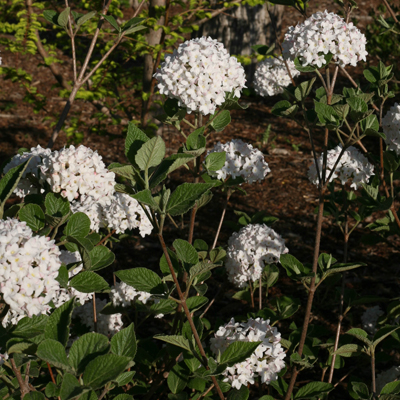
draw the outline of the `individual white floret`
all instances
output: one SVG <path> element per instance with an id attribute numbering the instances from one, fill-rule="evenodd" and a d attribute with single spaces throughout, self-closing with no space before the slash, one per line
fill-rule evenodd
<path id="1" fill-rule="evenodd" d="M 115 193 L 109 206 L 103 207 L 103 216 L 105 220 L 104 224 L 111 229 L 115 229 L 117 234 L 125 232 L 128 229 L 132 229 L 139 228 L 140 235 L 143 237 L 151 233 L 153 227 L 151 223 L 143 209 L 140 205 L 137 200 L 126 194 L 120 193 Z"/>
<path id="2" fill-rule="evenodd" d="M 220 180 L 225 180 L 228 176 L 232 176 L 232 178 L 242 177 L 246 183 L 252 183 L 263 180 L 270 171 L 270 169 L 265 161 L 263 153 L 251 145 L 246 143 L 239 139 L 233 139 L 233 140 L 224 144 L 218 142 L 212 150 L 208 151 L 207 155 L 216 152 L 226 152 L 226 162 L 222 168 L 213 174 Z"/>
<path id="3" fill-rule="evenodd" d="M 386 114 L 382 120 L 382 127 L 385 134 L 386 138 L 385 142 L 389 149 L 395 151 L 397 155 L 400 155 L 400 105 L 397 103 L 394 104 Z"/>
<path id="4" fill-rule="evenodd" d="M 10 307 L 10 314 L 5 321 L 14 321 L 21 317 L 47 313 L 50 308 L 49 304 L 59 289 L 59 284 L 56 280 L 61 263 L 59 258 L 60 252 L 54 241 L 44 236 L 33 236 L 32 230 L 23 222 L 9 218 L 5 220 L 0 220 L 0 291 L 3 295 L 3 299 Z"/>
<path id="5" fill-rule="evenodd" d="M 389 383 L 400 379 L 400 366 L 393 366 L 393 367 L 386 371 L 384 371 L 379 374 L 377 374 L 376 379 L 376 393 L 380 393 L 384 386 Z"/>
<path id="6" fill-rule="evenodd" d="M 340 180 L 342 185 L 346 185 L 347 181 L 352 180 L 350 187 L 356 189 L 364 183 L 368 183 L 369 178 L 374 174 L 374 167 L 368 160 L 359 150 L 352 146 L 351 146 L 345 150 L 338 163 L 333 174 L 330 178 L 330 182 L 337 178 Z M 328 178 L 342 150 L 342 145 L 339 145 L 335 148 L 328 151 L 327 158 L 327 168 L 326 177 Z M 308 174 L 310 181 L 317 186 L 319 183 L 315 162 L 309 168 Z M 319 171 L 321 174 L 323 162 L 323 153 L 318 160 Z"/>
<path id="7" fill-rule="evenodd" d="M 111 288 L 110 298 L 114 306 L 127 306 L 131 305 L 131 301 L 138 300 L 145 304 L 151 298 L 151 294 L 147 292 L 139 291 L 135 290 L 132 286 L 130 286 L 123 282 L 120 282 Z"/>
<path id="8" fill-rule="evenodd" d="M 361 318 L 362 322 L 363 329 L 370 333 L 371 334 L 375 334 L 377 330 L 376 324 L 380 316 L 382 316 L 384 313 L 379 306 L 373 306 L 375 307 L 368 308 L 363 314 Z"/>
<path id="9" fill-rule="evenodd" d="M 8 353 L 6 352 L 2 353 L 0 353 L 0 366 L 2 366 L 6 360 L 7 361 L 9 358 Z M 1 64 L 1 58 L 0 60 L 0 66 Z"/>
<path id="10" fill-rule="evenodd" d="M 249 224 L 233 234 L 228 241 L 227 257 L 225 265 L 228 273 L 228 279 L 236 286 L 240 288 L 247 286 L 249 281 L 257 281 L 260 277 L 265 265 L 279 262 L 281 254 L 289 253 L 284 241 L 275 231 L 264 224 Z"/>
<path id="11" fill-rule="evenodd" d="M 122 314 L 119 313 L 110 315 L 101 314 L 100 312 L 108 302 L 105 300 L 100 300 L 96 297 L 97 330 L 97 332 L 106 335 L 113 335 L 121 330 L 123 326 L 122 318 Z M 85 325 L 92 331 L 94 331 L 93 310 L 93 306 L 92 301 L 86 303 L 82 306 L 74 309 L 73 316 L 74 317 L 80 318 L 81 322 Z"/>
<path id="12" fill-rule="evenodd" d="M 291 84 L 291 80 L 284 62 L 283 61 L 282 57 L 276 58 L 271 57 L 262 61 L 257 65 L 254 78 L 254 88 L 257 94 L 265 97 L 268 96 L 273 96 L 283 92 L 285 87 L 289 86 Z M 292 78 L 297 76 L 301 73 L 296 69 L 293 61 L 289 60 L 287 62 Z"/>
<path id="13" fill-rule="evenodd" d="M 53 193 L 59 193 L 70 201 L 80 199 L 80 196 L 90 196 L 101 205 L 109 204 L 110 200 L 110 195 L 114 193 L 115 178 L 115 174 L 106 169 L 101 156 L 95 151 L 82 145 L 77 148 L 73 146 L 57 151 L 52 152 L 50 156 L 44 159 L 40 168 L 44 178 L 49 184 Z"/>
<path id="14" fill-rule="evenodd" d="M 180 45 L 171 55 L 167 55 L 164 61 L 154 75 L 158 82 L 158 88 L 161 94 L 177 99 L 179 106 L 186 107 L 189 113 L 198 111 L 204 115 L 213 114 L 217 107 L 224 103 L 226 94 L 233 92 L 236 97 L 240 97 L 241 91 L 245 86 L 245 71 L 235 57 L 231 57 L 222 44 L 210 38 L 203 37 L 187 41 Z"/>
<path id="15" fill-rule="evenodd" d="M 45 158 L 49 157 L 51 153 L 51 149 L 44 149 L 39 145 L 36 147 L 32 147 L 30 151 L 15 155 L 8 164 L 4 167 L 3 173 L 7 173 L 11 169 L 23 163 L 32 157 L 25 171 L 14 192 L 18 196 L 22 198 L 29 194 L 35 194 L 39 193 L 39 187 L 32 182 L 35 182 L 40 185 L 43 183 L 43 178 L 41 175 L 39 168 Z M 34 180 L 29 179 L 30 175 Z M 44 192 L 43 188 L 40 192 Z"/>
<path id="16" fill-rule="evenodd" d="M 361 60 L 366 61 L 366 37 L 351 23 L 346 23 L 345 20 L 336 14 L 325 11 L 315 13 L 305 21 L 289 28 L 284 38 L 283 46 L 283 57 L 294 60 L 297 56 L 302 66 L 313 65 L 320 67 L 326 64 L 324 56 L 330 53 L 333 55 L 333 61 L 342 66 L 350 64 L 354 66 Z"/>
<path id="17" fill-rule="evenodd" d="M 244 361 L 226 369 L 223 375 L 225 376 L 224 382 L 229 382 L 233 388 L 238 389 L 243 385 L 254 384 L 255 380 L 260 377 L 262 383 L 268 384 L 272 381 L 277 380 L 278 374 L 285 366 L 284 359 L 286 355 L 280 343 L 281 336 L 276 327 L 271 327 L 268 320 L 264 320 L 260 318 L 254 319 L 250 318 L 247 322 L 241 323 L 236 323 L 233 317 L 228 324 L 221 326 L 211 339 L 211 351 L 217 356 L 222 353 L 233 343 L 238 341 L 245 342 L 261 342 L 252 355 Z"/>

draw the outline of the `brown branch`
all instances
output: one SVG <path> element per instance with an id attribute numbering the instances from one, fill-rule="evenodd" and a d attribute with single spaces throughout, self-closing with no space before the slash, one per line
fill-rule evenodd
<path id="1" fill-rule="evenodd" d="M 396 16 L 396 15 L 391 7 L 387 1 L 388 0 L 382 0 L 392 17 L 396 24 L 400 24 Z"/>
<path id="2" fill-rule="evenodd" d="M 108 233 L 107 236 L 104 237 L 96 246 L 102 245 L 105 241 L 109 239 L 116 231 L 115 229 Z"/>
<path id="3" fill-rule="evenodd" d="M 231 196 L 231 193 L 229 189 L 228 188 L 227 196 L 223 210 L 220 220 L 216 235 L 214 239 L 214 240 L 211 251 L 212 250 L 216 247 L 216 246 L 218 239 L 222 226 L 225 215 L 227 208 L 230 196 Z"/>
<path id="4" fill-rule="evenodd" d="M 20 387 L 21 395 L 21 400 L 23 400 L 24 396 L 28 393 L 30 392 L 29 384 L 25 382 L 22 378 L 21 372 L 20 369 L 17 368 L 15 362 L 13 358 L 11 358 L 10 361 L 12 368 L 13 371 L 17 379 L 18 383 Z"/>
<path id="5" fill-rule="evenodd" d="M 180 302 L 185 313 L 187 319 L 191 328 L 196 343 L 199 349 L 204 367 L 209 371 L 208 360 L 206 354 L 195 326 L 190 312 L 187 306 L 185 297 L 182 291 L 174 269 L 165 243 L 163 237 L 162 233 L 158 233 L 158 237 L 161 245 L 168 264 L 169 268 L 179 296 Z M 216 379 L 215 376 L 211 376 L 214 385 L 221 400 L 225 399 Z"/>

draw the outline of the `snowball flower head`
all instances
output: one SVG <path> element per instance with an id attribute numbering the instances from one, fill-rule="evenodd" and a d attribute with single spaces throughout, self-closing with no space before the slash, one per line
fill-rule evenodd
<path id="1" fill-rule="evenodd" d="M 115 174 L 107 170 L 101 156 L 95 151 L 82 145 L 77 148 L 73 146 L 57 151 L 52 152 L 50 156 L 44 159 L 40 169 L 43 176 L 50 186 L 53 193 L 60 193 L 63 197 L 67 198 L 70 202 L 83 196 L 89 196 L 102 205 L 109 204 L 111 200 L 110 195 L 114 193 L 115 178 Z"/>
<path id="2" fill-rule="evenodd" d="M 292 83 L 286 67 L 283 61 L 282 57 L 276 58 L 271 57 L 264 60 L 259 63 L 256 68 L 254 80 L 254 88 L 256 93 L 264 97 L 269 96 L 273 96 L 283 92 L 283 88 L 288 86 Z M 287 62 L 291 74 L 293 78 L 301 73 L 296 69 L 293 61 L 289 60 Z"/>
<path id="3" fill-rule="evenodd" d="M 107 303 L 107 300 L 101 300 L 96 298 L 97 327 L 97 332 L 101 334 L 108 335 L 113 335 L 120 331 L 123 327 L 122 314 L 118 313 L 109 315 L 101 314 L 100 312 L 104 307 Z M 73 312 L 73 317 L 77 317 L 80 318 L 81 322 L 85 325 L 92 331 L 94 331 L 93 312 L 93 306 L 92 302 L 86 302 L 83 306 L 75 308 Z"/>
<path id="4" fill-rule="evenodd" d="M 275 231 L 264 224 L 249 224 L 233 234 L 228 241 L 227 257 L 225 265 L 228 273 L 228 279 L 236 286 L 240 288 L 247 286 L 249 280 L 254 281 L 259 279 L 263 270 L 265 265 L 278 262 L 282 254 L 288 253 L 284 240 Z"/>
<path id="5" fill-rule="evenodd" d="M 284 359 L 286 355 L 280 343 L 281 336 L 276 327 L 271 327 L 268 320 L 264 320 L 260 318 L 254 319 L 250 318 L 246 323 L 238 323 L 232 318 L 228 324 L 221 326 L 211 339 L 211 351 L 216 355 L 221 354 L 233 343 L 238 341 L 243 342 L 261 342 L 252 355 L 244 361 L 227 368 L 223 375 L 225 376 L 224 382 L 229 382 L 233 388 L 240 389 L 241 385 L 254 384 L 256 378 L 260 377 L 262 383 L 268 384 L 272 381 L 277 380 L 278 374 L 285 366 Z"/>
<path id="6" fill-rule="evenodd" d="M 397 155 L 400 155 L 400 105 L 397 103 L 394 104 L 386 114 L 382 120 L 382 124 L 383 130 L 386 136 L 386 140 L 385 141 L 390 150 L 395 151 Z"/>
<path id="7" fill-rule="evenodd" d="M 304 22 L 299 24 L 295 27 L 290 27 L 285 35 L 283 44 L 282 45 L 284 58 L 293 60 L 298 57 L 302 66 L 313 65 L 320 67 L 326 64 L 324 56 L 331 52 L 333 61 L 342 66 L 350 65 L 355 66 L 361 60 L 366 61 L 366 37 L 351 23 L 346 23 L 345 20 L 336 14 L 325 12 L 316 12 Z"/>
<path id="8" fill-rule="evenodd" d="M 42 163 L 42 160 L 50 156 L 52 150 L 48 149 L 44 149 L 39 145 L 36 147 L 32 147 L 30 151 L 15 155 L 11 160 L 4 168 L 3 172 L 6 173 L 13 168 L 25 162 L 32 157 L 28 164 L 26 169 L 14 192 L 18 196 L 22 198 L 29 194 L 35 194 L 39 193 L 38 188 L 30 181 L 28 177 L 30 173 L 41 185 L 44 182 L 40 173 L 39 167 Z"/>
<path id="9" fill-rule="evenodd" d="M 7 322 L 16 322 L 24 316 L 30 316 L 47 313 L 50 308 L 49 304 L 59 289 L 59 284 L 56 280 L 61 263 L 59 256 L 60 252 L 54 241 L 44 236 L 33 236 L 32 231 L 24 222 L 9 218 L 5 220 L 0 220 L 0 292 L 3 296 L 4 301 L 10 306 L 9 314 L 6 319 Z"/>
<path id="10" fill-rule="evenodd" d="M 343 186 L 348 180 L 352 180 L 350 187 L 356 189 L 364 183 L 367 183 L 369 179 L 374 173 L 374 167 L 363 154 L 361 154 L 359 150 L 352 146 L 351 146 L 345 150 L 338 163 L 330 179 L 332 181 L 337 178 L 340 180 Z M 335 148 L 328 151 L 327 158 L 327 178 L 333 169 L 338 158 L 342 150 L 342 145 L 339 145 Z M 310 181 L 317 186 L 319 184 L 317 170 L 314 162 L 309 169 L 308 174 Z M 321 173 L 323 164 L 323 153 L 317 161 L 320 173 Z"/>
<path id="11" fill-rule="evenodd" d="M 213 114 L 217 107 L 224 103 L 226 93 L 233 93 L 236 97 L 240 97 L 241 91 L 245 86 L 245 73 L 243 68 L 236 58 L 229 55 L 223 44 L 210 38 L 202 37 L 183 42 L 171 55 L 167 55 L 161 66 L 154 75 L 158 83 L 158 88 L 161 94 L 177 99 L 180 107 L 186 107 L 189 113 L 198 111 L 204 115 Z"/>
<path id="12" fill-rule="evenodd" d="M 123 232 L 128 229 L 132 229 L 139 228 L 140 235 L 143 237 L 151 233 L 153 227 L 145 212 L 136 199 L 133 198 L 126 194 L 120 193 L 116 193 L 113 198 L 110 206 L 103 207 L 103 215 L 105 220 L 104 224 L 111 229 L 115 229 L 117 234 Z"/>
<path id="13" fill-rule="evenodd" d="M 373 306 L 375 307 L 368 308 L 363 314 L 361 318 L 362 322 L 363 329 L 370 333 L 371 334 L 375 334 L 377 330 L 376 325 L 379 318 L 379 317 L 383 315 L 384 313 L 379 306 Z"/>
<path id="14" fill-rule="evenodd" d="M 226 144 L 217 143 L 212 150 L 208 151 L 207 155 L 216 152 L 226 152 L 226 162 L 222 168 L 214 173 L 214 174 L 218 179 L 225 180 L 229 174 L 233 178 L 242 177 L 246 183 L 253 183 L 262 180 L 271 171 L 264 159 L 263 153 L 251 145 L 246 143 L 239 139 L 234 139 Z"/>

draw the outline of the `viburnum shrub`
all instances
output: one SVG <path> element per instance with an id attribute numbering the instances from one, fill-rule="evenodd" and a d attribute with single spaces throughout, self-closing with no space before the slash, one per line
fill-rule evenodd
<path id="1" fill-rule="evenodd" d="M 305 20 L 289 30 L 278 55 L 273 47 L 255 46 L 259 52 L 280 62 L 266 61 L 270 70 L 258 74 L 255 84 L 269 95 L 280 93 L 286 98 L 274 104 L 273 114 L 293 120 L 308 133 L 312 150 L 308 173 L 310 190 L 315 184 L 319 193 L 314 251 L 303 264 L 286 247 L 287 232 L 270 227 L 277 220 L 261 211 L 251 216 L 241 212 L 228 241 L 217 245 L 231 194 L 236 191 L 245 194 L 242 184 L 258 185 L 272 172 L 261 151 L 238 139 L 213 143 L 213 133 L 222 131 L 231 121 L 230 111 L 245 108 L 237 102 L 245 85 L 242 66 L 216 41 L 208 37 L 186 41 L 167 57 L 155 75 L 160 93 L 167 95 L 159 120 L 174 127 L 184 139 L 179 149 L 169 156 L 162 136 L 149 137 L 134 122 L 129 123 L 125 144 L 126 164 L 114 163 L 106 166 L 97 152 L 85 147 L 41 148 L 23 149 L 5 165 L 0 183 L 0 278 L 1 319 L 0 334 L 0 395 L 1 399 L 118 400 L 144 399 L 199 400 L 204 398 L 237 400 L 310 399 L 342 398 L 390 400 L 400 398 L 399 367 L 393 364 L 400 345 L 399 334 L 400 300 L 361 295 L 345 285 L 347 272 L 366 265 L 349 259 L 349 237 L 362 222 L 372 232 L 366 239 L 375 243 L 400 234 L 400 218 L 393 202 L 398 191 L 393 181 L 398 177 L 399 109 L 397 103 L 387 111 L 386 102 L 395 96 L 389 85 L 393 78 L 392 67 L 381 63 L 363 70 L 365 79 L 358 84 L 344 67 L 366 59 L 364 34 L 349 22 L 355 2 L 342 3 L 344 18 L 324 11 L 307 18 L 305 1 L 284 1 L 302 13 Z M 153 235 L 158 239 L 158 263 L 139 266 L 123 264 L 114 253 L 134 231 L 142 236 Z M 213 192 L 219 190 L 226 198 L 219 223 L 208 243 L 195 237 L 196 215 L 199 210 L 208 211 Z M 332 218 L 344 236 L 340 262 L 331 254 L 320 253 L 323 218 Z M 312 315 L 315 295 L 338 311 L 335 330 L 328 330 Z M 270 290 L 281 278 L 305 289 L 301 298 Z M 173 240 L 166 233 L 166 223 L 177 227 L 176 218 L 190 214 L 189 230 L 179 229 L 180 237 Z M 242 307 L 229 307 L 230 316 L 219 314 L 218 299 L 221 294 Z M 186 182 L 172 186 L 168 175 L 182 167 L 188 171 Z M 70 8 L 60 14 L 46 13 L 66 27 Z M 340 71 L 351 83 L 338 92 L 336 82 Z M 395 34 L 398 21 L 381 19 Z M 319 135 L 324 145 L 318 153 L 314 142 Z M 272 74 L 278 77 L 277 87 L 269 88 Z M 208 288 L 216 280 L 220 285 L 216 293 Z M 361 318 L 349 312 L 361 306 Z M 7 200 L 14 195 L 18 196 L 12 206 Z M 135 28 L 140 19 L 123 29 Z M 88 17 L 72 14 L 77 21 Z"/>

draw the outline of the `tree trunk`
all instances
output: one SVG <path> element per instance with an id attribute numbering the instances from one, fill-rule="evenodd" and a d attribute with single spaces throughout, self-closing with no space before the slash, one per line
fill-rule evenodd
<path id="1" fill-rule="evenodd" d="M 255 52 L 250 47 L 254 45 L 259 44 L 271 45 L 280 37 L 283 12 L 285 6 L 279 5 L 273 6 L 269 5 L 269 13 L 267 9 L 267 2 L 263 5 L 251 6 L 247 5 L 234 7 L 221 14 L 202 25 L 197 34 L 199 36 L 209 36 L 223 43 L 225 47 L 231 55 L 250 55 Z M 253 63 L 245 68 L 248 80 L 251 81 L 253 77 L 255 68 L 255 59 Z M 269 16 L 273 19 L 272 24 Z M 277 31 L 275 33 L 275 26 Z"/>
<path id="2" fill-rule="evenodd" d="M 151 88 L 151 84 L 153 77 L 153 72 L 154 64 L 153 53 L 144 55 L 143 87 L 143 92 L 149 92 Z M 146 36 L 147 42 L 149 46 L 154 46 L 159 45 L 162 33 L 162 29 L 161 28 L 156 31 L 151 28 Z M 166 0 L 149 0 L 149 17 L 153 19 L 156 15 L 155 6 L 166 6 Z M 142 125 L 145 126 L 147 121 L 144 121 L 144 112 L 146 105 L 146 101 L 142 101 Z M 157 22 L 158 25 L 164 25 L 164 15 Z M 151 112 L 148 116 L 151 118 Z"/>

